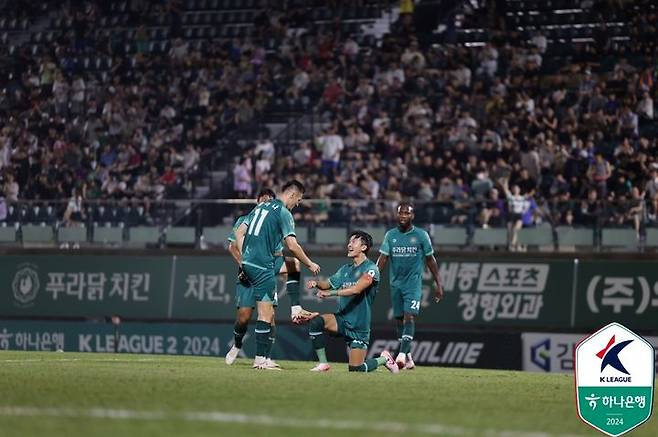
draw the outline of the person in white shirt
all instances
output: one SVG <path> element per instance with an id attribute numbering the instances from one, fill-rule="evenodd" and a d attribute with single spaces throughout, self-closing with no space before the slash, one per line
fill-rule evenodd
<path id="1" fill-rule="evenodd" d="M 653 100 L 648 92 L 644 92 L 642 99 L 638 103 L 637 109 L 637 113 L 642 117 L 646 119 L 653 120 L 654 116 L 654 104 Z"/>
<path id="2" fill-rule="evenodd" d="M 316 144 L 322 149 L 322 174 L 329 177 L 333 177 L 338 169 L 341 153 L 344 148 L 343 138 L 337 134 L 335 128 L 331 128 L 326 135 L 321 136 L 316 140 Z"/>
<path id="3" fill-rule="evenodd" d="M 508 180 L 506 178 L 502 180 L 502 185 L 506 195 L 508 204 L 508 234 L 510 238 L 510 250 L 515 251 L 518 247 L 518 232 L 523 226 L 522 216 L 530 206 L 530 203 L 525 196 L 521 194 L 521 189 L 517 184 L 513 185 L 511 191 L 508 184 Z"/>

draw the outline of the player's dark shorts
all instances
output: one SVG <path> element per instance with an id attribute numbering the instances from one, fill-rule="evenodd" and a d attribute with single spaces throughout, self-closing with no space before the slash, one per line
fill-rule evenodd
<path id="1" fill-rule="evenodd" d="M 343 338 L 351 349 L 368 349 L 370 338 L 370 330 L 358 330 L 352 329 L 350 324 L 345 319 L 342 315 L 335 313 L 334 315 L 337 322 L 337 335 Z"/>
<path id="2" fill-rule="evenodd" d="M 393 287 L 391 287 L 391 297 L 393 313 L 393 318 L 399 318 L 406 314 L 418 315 L 419 313 L 422 296 L 422 289 L 419 287 L 413 287 L 410 289 L 404 289 Z"/>
<path id="3" fill-rule="evenodd" d="M 255 308 L 257 301 L 272 301 L 274 306 L 278 306 L 278 298 L 276 290 L 276 279 L 285 261 L 285 257 L 279 256 L 275 258 L 273 271 L 269 271 L 274 274 L 270 279 L 265 270 L 261 270 L 256 267 L 247 265 L 242 266 L 250 281 L 244 283 L 238 280 L 236 283 L 236 308 L 247 307 Z M 253 274 L 257 279 L 262 281 L 258 289 L 254 284 L 256 283 L 252 279 Z M 265 292 L 269 288 L 270 280 L 273 285 L 273 293 Z M 261 298 L 257 298 L 260 294 Z"/>

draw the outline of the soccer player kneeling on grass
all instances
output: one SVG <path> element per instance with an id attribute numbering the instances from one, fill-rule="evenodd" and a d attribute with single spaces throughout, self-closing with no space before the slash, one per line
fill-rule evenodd
<path id="1" fill-rule="evenodd" d="M 376 370 L 378 366 L 385 365 L 392 373 L 400 371 L 389 351 L 383 351 L 380 357 L 365 360 L 370 337 L 371 309 L 377 292 L 380 277 L 379 270 L 374 262 L 367 258 L 367 253 L 373 243 L 370 235 L 362 231 L 356 231 L 351 234 L 347 247 L 348 257 L 352 258 L 352 262 L 344 265 L 332 276 L 327 280 L 311 280 L 306 283 L 308 289 L 318 288 L 317 296 L 321 298 L 338 297 L 338 312 L 331 314 L 325 314 L 312 318 L 309 323 L 309 334 L 320 363 L 311 371 L 324 372 L 330 370 L 325 351 L 326 339 L 325 333 L 344 338 L 350 348 L 349 357 L 349 371 L 368 372 Z"/>

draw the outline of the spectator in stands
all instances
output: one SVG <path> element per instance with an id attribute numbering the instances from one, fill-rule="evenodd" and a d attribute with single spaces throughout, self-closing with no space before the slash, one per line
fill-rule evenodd
<path id="1" fill-rule="evenodd" d="M 235 165 L 233 170 L 234 190 L 237 196 L 241 198 L 250 198 L 253 190 L 251 171 L 251 162 L 249 157 L 245 157 Z"/>
<path id="2" fill-rule="evenodd" d="M 523 216 L 527 213 L 530 208 L 530 203 L 526 197 L 521 194 L 521 189 L 519 185 L 513 185 L 510 191 L 508 180 L 504 178 L 501 182 L 508 202 L 508 215 L 507 220 L 508 226 L 509 244 L 510 250 L 515 251 L 518 249 L 518 232 L 523 226 Z"/>
<path id="3" fill-rule="evenodd" d="M 341 154 L 344 148 L 343 138 L 337 134 L 336 128 L 332 127 L 323 135 L 316 138 L 316 146 L 321 150 L 322 156 L 322 174 L 332 180 L 338 170 L 340 162 Z"/>
<path id="4" fill-rule="evenodd" d="M 73 192 L 72 197 L 70 198 L 62 218 L 63 224 L 66 226 L 83 226 L 86 219 L 86 217 L 83 206 L 83 195 L 84 191 L 80 188 L 76 187 Z"/>
<path id="5" fill-rule="evenodd" d="M 4 193 L 6 199 L 10 202 L 14 202 L 18 200 L 19 190 L 19 186 L 14 177 L 13 173 L 7 173 L 5 177 L 5 182 L 2 190 Z"/>

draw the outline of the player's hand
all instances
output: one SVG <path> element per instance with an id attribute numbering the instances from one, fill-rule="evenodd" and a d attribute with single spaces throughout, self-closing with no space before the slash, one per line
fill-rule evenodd
<path id="1" fill-rule="evenodd" d="M 240 282 L 248 284 L 249 283 L 248 278 L 242 267 L 239 267 L 238 278 L 238 279 Z"/>
<path id="2" fill-rule="evenodd" d="M 317 281 L 313 280 L 308 280 L 306 283 L 306 288 L 308 289 L 312 289 L 317 287 L 318 283 Z"/>
<path id="3" fill-rule="evenodd" d="M 319 265 L 313 262 L 311 262 L 311 263 L 308 267 L 308 268 L 314 275 L 318 275 L 321 269 Z"/>
<path id="4" fill-rule="evenodd" d="M 434 296 L 435 303 L 438 303 L 442 300 L 444 296 L 444 292 L 443 288 L 441 284 L 437 284 L 435 288 L 435 298 Z"/>
<path id="5" fill-rule="evenodd" d="M 327 298 L 331 296 L 331 292 L 327 290 L 321 290 L 315 295 L 319 298 Z"/>

